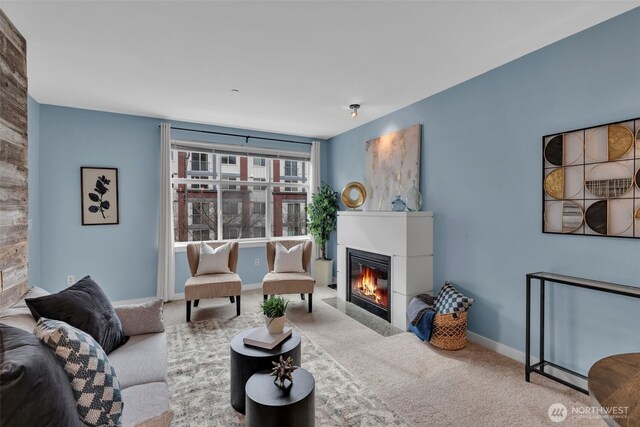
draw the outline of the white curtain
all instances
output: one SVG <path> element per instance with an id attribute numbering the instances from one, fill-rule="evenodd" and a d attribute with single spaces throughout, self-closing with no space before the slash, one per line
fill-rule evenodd
<path id="1" fill-rule="evenodd" d="M 175 267 L 175 263 L 173 243 L 174 239 L 173 220 L 173 210 L 171 180 L 171 125 L 168 123 L 161 123 L 160 184 L 159 224 L 158 243 L 157 297 L 167 301 L 173 299 L 175 291 L 175 278 L 174 273 Z"/>
<path id="2" fill-rule="evenodd" d="M 309 194 L 310 201 L 313 194 L 317 193 L 318 189 L 321 185 L 321 154 L 320 149 L 321 149 L 319 141 L 313 141 L 311 151 L 310 183 L 310 196 Z M 314 241 L 313 248 L 312 259 L 317 259 L 319 256 L 319 249 Z"/>

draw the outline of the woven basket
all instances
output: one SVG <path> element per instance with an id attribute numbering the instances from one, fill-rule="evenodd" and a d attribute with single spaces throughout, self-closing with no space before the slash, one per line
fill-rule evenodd
<path id="1" fill-rule="evenodd" d="M 434 317 L 430 342 L 435 347 L 446 350 L 458 350 L 464 348 L 467 343 L 467 312 L 463 312 L 458 318 L 454 318 L 452 314 L 436 314 Z"/>

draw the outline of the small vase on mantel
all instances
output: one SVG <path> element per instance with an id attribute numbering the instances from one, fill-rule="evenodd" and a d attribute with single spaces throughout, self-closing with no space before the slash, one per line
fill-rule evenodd
<path id="1" fill-rule="evenodd" d="M 419 211 L 421 207 L 422 203 L 422 197 L 416 185 L 414 180 L 411 187 L 408 191 L 405 198 L 405 202 L 406 206 L 409 211 Z"/>
<path id="2" fill-rule="evenodd" d="M 399 212 L 400 212 L 404 211 L 406 206 L 404 201 L 401 199 L 400 195 L 397 195 L 395 199 L 391 204 L 392 211 Z"/>

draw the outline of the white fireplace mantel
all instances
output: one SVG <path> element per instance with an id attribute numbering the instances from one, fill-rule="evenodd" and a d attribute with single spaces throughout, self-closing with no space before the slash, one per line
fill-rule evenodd
<path id="1" fill-rule="evenodd" d="M 342 211 L 338 214 L 337 237 L 338 242 L 337 265 L 337 297 L 346 301 L 349 283 L 347 283 L 347 248 L 366 251 L 391 257 L 391 321 L 392 325 L 406 331 L 406 308 L 412 297 L 418 294 L 433 291 L 433 212 L 382 212 Z"/>

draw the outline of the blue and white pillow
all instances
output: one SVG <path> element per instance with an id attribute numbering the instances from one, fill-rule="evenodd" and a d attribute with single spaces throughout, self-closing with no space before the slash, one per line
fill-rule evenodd
<path id="1" fill-rule="evenodd" d="M 88 334 L 71 326 L 64 322 L 41 317 L 37 323 L 34 334 L 53 350 L 64 369 L 70 382 L 80 419 L 86 424 L 92 426 L 117 426 L 121 425 L 123 406 L 120 384 L 105 352 L 95 340 Z"/>
<path id="2" fill-rule="evenodd" d="M 466 297 L 455 288 L 451 283 L 447 281 L 439 292 L 435 302 L 435 311 L 439 314 L 453 314 L 455 318 L 467 310 L 474 303 L 474 299 Z"/>

